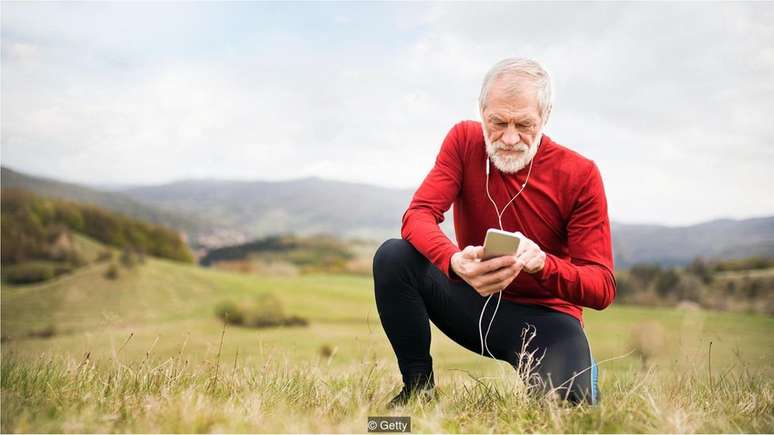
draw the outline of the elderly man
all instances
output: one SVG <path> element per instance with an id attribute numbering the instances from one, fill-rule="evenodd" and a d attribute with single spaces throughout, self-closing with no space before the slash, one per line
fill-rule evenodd
<path id="1" fill-rule="evenodd" d="M 602 310 L 613 302 L 616 292 L 607 204 L 601 176 L 594 162 L 542 135 L 552 107 L 551 77 L 536 61 L 519 58 L 502 60 L 485 75 L 479 99 L 481 122 L 464 121 L 454 125 L 443 142 L 435 164 L 415 194 L 402 220 L 402 239 L 390 239 L 381 245 L 374 258 L 375 297 L 381 322 L 396 355 L 404 386 L 389 406 L 401 406 L 418 393 L 423 397 L 435 396 L 429 320 L 454 341 L 471 351 L 510 363 L 524 377 L 531 392 L 551 392 L 574 403 L 597 403 L 596 364 L 583 328 L 582 306 Z M 519 247 L 515 254 L 484 260 L 482 245 L 489 227 L 522 234 Z M 452 203 L 457 244 L 453 244 L 438 227 Z M 493 294 L 497 302 L 488 304 Z"/>

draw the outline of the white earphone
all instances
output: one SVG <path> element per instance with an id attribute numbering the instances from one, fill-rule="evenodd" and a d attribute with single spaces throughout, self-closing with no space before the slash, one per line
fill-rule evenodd
<path id="1" fill-rule="evenodd" d="M 537 154 L 538 149 L 530 161 L 528 172 L 525 180 L 520 189 L 503 208 L 501 213 L 489 191 L 490 159 L 488 153 L 486 157 L 486 190 L 487 196 L 495 208 L 497 215 L 500 229 L 504 230 L 502 223 L 502 216 L 510 204 L 523 192 L 527 185 L 531 174 L 533 164 Z M 493 295 L 489 295 L 482 309 L 479 320 L 479 331 L 481 346 L 481 355 L 484 356 L 484 349 L 488 353 L 491 358 L 496 359 L 488 348 L 487 339 L 492 325 L 500 304 L 502 296 L 502 289 L 498 293 L 498 297 L 494 312 L 487 328 L 485 336 L 483 333 L 482 326 L 483 316 L 486 308 Z M 542 139 L 542 135 L 540 135 L 535 146 L 539 146 Z"/>

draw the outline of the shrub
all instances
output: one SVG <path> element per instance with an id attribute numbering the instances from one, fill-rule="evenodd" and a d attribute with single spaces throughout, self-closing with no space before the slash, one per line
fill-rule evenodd
<path id="1" fill-rule="evenodd" d="M 325 358 L 329 358 L 333 356 L 334 350 L 330 345 L 326 343 L 321 346 L 318 351 L 321 357 Z"/>
<path id="2" fill-rule="evenodd" d="M 308 325 L 308 321 L 306 319 L 299 316 L 289 316 L 291 317 L 286 317 L 283 322 L 284 327 L 285 326 L 306 326 Z"/>
<path id="3" fill-rule="evenodd" d="M 50 338 L 56 334 L 56 328 L 52 325 L 48 325 L 41 328 L 32 330 L 27 335 L 28 337 L 37 338 Z"/>
<path id="4" fill-rule="evenodd" d="M 704 299 L 705 287 L 704 281 L 698 276 L 691 274 L 684 274 L 679 276 L 677 283 L 674 288 L 674 295 L 680 300 L 687 300 L 695 302 L 700 302 Z"/>
<path id="5" fill-rule="evenodd" d="M 108 249 L 105 249 L 99 253 L 96 259 L 97 262 L 100 262 L 109 261 L 113 259 L 113 254 L 112 250 Z"/>
<path id="6" fill-rule="evenodd" d="M 633 279 L 627 274 L 616 273 L 616 299 L 622 301 L 630 301 L 634 296 L 643 291 L 641 284 L 637 280 Z"/>
<path id="7" fill-rule="evenodd" d="M 260 328 L 262 327 L 283 326 L 306 326 L 309 322 L 305 319 L 298 316 L 285 316 L 283 307 L 280 300 L 274 294 L 260 294 L 250 299 L 246 299 L 236 303 L 229 301 L 222 301 L 215 306 L 215 315 L 223 321 L 229 324 Z"/>
<path id="8" fill-rule="evenodd" d="M 68 253 L 66 259 L 67 262 L 74 267 L 80 267 L 84 266 L 89 263 L 86 259 L 79 251 L 73 250 Z"/>
<path id="9" fill-rule="evenodd" d="M 41 282 L 51 279 L 56 275 L 56 271 L 54 265 L 46 263 L 36 262 L 29 262 L 16 265 L 3 267 L 3 274 L 6 281 L 13 284 L 27 284 Z"/>
<path id="10" fill-rule="evenodd" d="M 137 257 L 138 263 L 140 264 L 144 264 L 146 260 L 146 253 L 144 248 L 140 246 L 135 250 Z"/>
<path id="11" fill-rule="evenodd" d="M 107 268 L 104 275 L 107 279 L 114 280 L 118 278 L 119 276 L 119 270 L 117 265 L 115 262 L 111 262 L 109 266 Z"/>
<path id="12" fill-rule="evenodd" d="M 717 261 L 710 265 L 716 272 L 731 271 L 739 271 L 761 269 L 765 269 L 774 267 L 774 257 L 768 256 L 756 256 L 740 259 L 721 261 Z"/>
<path id="13" fill-rule="evenodd" d="M 659 265 L 653 264 L 648 264 L 645 263 L 641 264 L 636 264 L 630 268 L 630 275 L 636 280 L 644 287 L 648 286 L 652 282 L 658 278 L 662 274 L 662 269 Z"/>
<path id="14" fill-rule="evenodd" d="M 230 301 L 222 301 L 216 305 L 215 309 L 215 313 L 216 317 L 229 324 L 242 325 L 244 320 L 244 319 L 240 310 L 234 302 Z"/>
<path id="15" fill-rule="evenodd" d="M 124 248 L 121 253 L 120 260 L 123 266 L 127 268 L 133 268 L 137 263 L 137 256 L 132 250 L 128 248 Z"/>
<path id="16" fill-rule="evenodd" d="M 712 272 L 708 264 L 704 261 L 702 257 L 696 257 L 692 262 L 686 269 L 689 272 L 697 276 L 705 284 L 711 284 L 713 277 Z"/>
<path id="17" fill-rule="evenodd" d="M 71 272 L 76 266 L 75 266 L 68 264 L 62 263 L 58 263 L 60 264 L 53 264 L 52 266 L 54 271 L 54 275 L 57 276 L 67 273 Z"/>
<path id="18" fill-rule="evenodd" d="M 239 308 L 244 318 L 244 323 L 247 326 L 260 327 L 265 327 L 283 325 L 285 320 L 284 311 L 281 303 L 277 297 L 272 294 L 260 294 L 253 298 L 244 301 L 240 304 Z"/>
<path id="19" fill-rule="evenodd" d="M 655 287 L 658 294 L 662 296 L 666 296 L 671 295 L 675 293 L 675 288 L 679 281 L 679 277 L 677 273 L 674 269 L 666 269 L 658 274 L 655 278 Z"/>

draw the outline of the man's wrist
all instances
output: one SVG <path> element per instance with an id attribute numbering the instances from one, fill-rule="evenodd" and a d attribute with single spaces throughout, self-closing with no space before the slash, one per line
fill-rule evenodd
<path id="1" fill-rule="evenodd" d="M 536 279 L 541 281 L 547 278 L 550 273 L 553 266 L 551 254 L 545 252 L 545 258 L 542 269 L 538 271 L 536 271 L 533 275 Z"/>
<path id="2" fill-rule="evenodd" d="M 460 280 L 461 282 L 462 278 L 456 273 L 455 266 L 457 257 L 461 256 L 462 255 L 462 251 L 458 251 L 454 253 L 450 257 L 448 273 L 450 279 L 455 280 Z"/>

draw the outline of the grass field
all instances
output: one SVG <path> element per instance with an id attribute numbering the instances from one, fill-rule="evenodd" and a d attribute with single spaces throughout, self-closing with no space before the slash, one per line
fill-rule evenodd
<path id="1" fill-rule="evenodd" d="M 397 366 L 376 314 L 370 278 L 344 275 L 303 275 L 296 277 L 256 277 L 150 258 L 132 270 L 122 269 L 118 280 L 104 278 L 105 264 L 96 264 L 43 285 L 2 288 L 2 432 L 365 432 L 367 415 L 411 415 L 413 432 L 774 432 L 774 318 L 769 316 L 617 306 L 598 312 L 591 310 L 585 312 L 586 329 L 596 359 L 601 362 L 600 383 L 603 399 L 601 406 L 572 408 L 527 397 L 510 367 L 465 351 L 434 329 L 432 351 L 441 398 L 427 406 L 419 403 L 391 412 L 382 406 L 400 386 Z M 311 323 L 306 327 L 259 329 L 225 327 L 213 314 L 214 305 L 225 299 L 236 300 L 265 291 L 275 294 L 283 303 L 287 314 L 305 316 Z M 632 329 L 653 321 L 662 328 L 664 345 L 645 369 L 630 338 Z M 42 337 L 39 331 L 52 330 L 52 337 Z"/>

